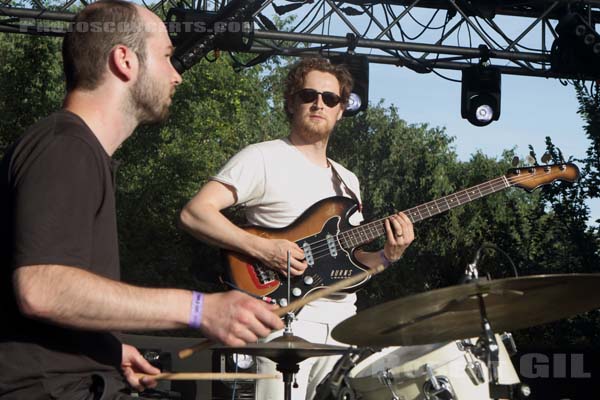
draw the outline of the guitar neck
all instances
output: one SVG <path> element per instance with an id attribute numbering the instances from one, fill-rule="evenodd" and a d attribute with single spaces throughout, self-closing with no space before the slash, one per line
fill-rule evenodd
<path id="1" fill-rule="evenodd" d="M 506 176 L 502 176 L 438 199 L 403 211 L 413 223 L 415 223 L 462 205 L 512 186 Z M 366 244 L 385 234 L 385 226 L 384 222 L 387 217 L 378 220 L 363 224 L 357 227 L 344 231 L 339 234 L 339 238 L 343 247 L 349 249 Z"/>

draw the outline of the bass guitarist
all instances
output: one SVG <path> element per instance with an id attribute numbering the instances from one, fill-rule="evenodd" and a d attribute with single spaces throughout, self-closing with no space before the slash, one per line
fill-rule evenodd
<path id="1" fill-rule="evenodd" d="M 265 266 L 286 275 L 287 266 L 287 252 L 291 251 L 291 275 L 298 276 L 304 274 L 309 263 L 302 248 L 292 240 L 260 237 L 237 227 L 222 214 L 222 210 L 235 205 L 243 205 L 247 223 L 257 226 L 279 228 L 287 226 L 296 220 L 312 205 L 320 200 L 333 196 L 343 196 L 355 199 L 359 209 L 350 220 L 353 224 L 361 222 L 359 181 L 353 173 L 327 157 L 328 141 L 336 123 L 342 116 L 352 88 L 352 77 L 345 67 L 332 64 L 325 58 L 311 58 L 300 61 L 290 69 L 285 86 L 285 111 L 290 124 L 290 132 L 287 138 L 250 145 L 237 154 L 213 177 L 208 181 L 183 209 L 180 216 L 183 228 L 195 237 L 214 245 L 252 257 Z M 340 293 L 305 306 L 292 324 L 293 334 L 314 343 L 337 344 L 330 336 L 333 326 L 355 314 L 356 294 Z M 368 268 L 391 264 L 399 259 L 414 238 L 412 223 L 404 213 L 391 215 L 385 222 L 386 240 L 384 248 L 377 252 L 354 251 L 356 260 Z M 299 388 L 292 391 L 294 400 L 312 399 L 317 385 L 337 362 L 337 357 L 308 358 L 300 364 L 300 370 L 296 377 Z M 284 396 L 282 383 L 264 380 L 257 383 L 256 399 L 281 400 Z M 259 373 L 275 372 L 275 364 L 268 359 L 258 358 Z M 272 334 L 267 340 L 281 336 L 281 331 Z"/>

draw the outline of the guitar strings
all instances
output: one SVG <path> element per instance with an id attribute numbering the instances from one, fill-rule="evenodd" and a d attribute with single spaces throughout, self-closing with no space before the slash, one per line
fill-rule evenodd
<path id="1" fill-rule="evenodd" d="M 356 235 L 360 238 L 361 234 L 360 231 L 365 231 L 365 228 L 371 230 L 371 226 L 378 236 L 385 233 L 384 222 L 388 217 L 385 217 L 380 219 L 372 221 L 366 224 L 349 229 L 341 232 L 336 235 L 337 241 L 334 242 L 336 250 L 344 250 L 343 241 L 352 246 L 352 241 L 357 242 L 357 245 L 363 241 L 356 239 Z M 443 200 L 448 197 L 453 196 L 459 199 L 459 204 L 465 200 L 469 201 L 472 197 L 467 194 L 479 185 L 472 188 L 465 189 L 448 196 L 422 204 L 422 205 L 405 210 L 404 212 L 411 220 L 411 222 L 417 222 L 425 218 L 419 219 L 413 216 L 417 215 L 422 216 L 420 208 L 426 210 L 430 209 L 429 205 Z M 313 257 L 316 260 L 325 257 L 330 253 L 327 239 L 320 239 L 310 244 Z M 480 185 L 489 185 L 501 183 L 501 185 L 496 187 L 491 193 L 493 193 L 510 186 L 505 184 L 504 177 L 499 177 Z M 436 206 L 437 212 L 434 213 L 426 212 L 431 216 L 442 212 L 439 206 Z M 340 244 L 339 249 L 337 243 L 339 242 Z"/>
<path id="2" fill-rule="evenodd" d="M 448 198 L 455 197 L 460 205 L 471 201 L 472 197 L 468 193 L 475 193 L 476 188 L 479 192 L 476 198 L 481 198 L 489 194 L 492 194 L 506 188 L 532 180 L 538 179 L 539 175 L 532 175 L 508 177 L 505 175 L 477 185 L 457 192 L 406 210 L 404 212 L 413 223 L 441 213 L 452 208 L 448 203 Z M 374 232 L 379 236 L 385 233 L 384 221 L 389 217 L 385 217 L 338 233 L 335 237 L 334 246 L 336 251 L 344 251 L 347 249 L 343 246 L 342 239 L 352 247 L 352 239 L 357 235 L 364 235 L 359 231 L 364 231 L 373 227 Z M 327 243 L 327 239 L 321 239 L 314 242 L 310 243 L 312 255 L 314 260 L 320 259 L 330 254 L 329 244 Z M 481 188 L 488 185 L 491 192 L 482 194 Z M 434 213 L 427 211 L 427 215 L 424 219 L 420 209 L 426 210 L 431 209 Z M 438 203 L 446 202 L 446 208 L 442 210 Z M 358 245 L 363 243 L 358 239 L 354 239 Z M 434 203 L 437 211 L 431 207 Z"/>

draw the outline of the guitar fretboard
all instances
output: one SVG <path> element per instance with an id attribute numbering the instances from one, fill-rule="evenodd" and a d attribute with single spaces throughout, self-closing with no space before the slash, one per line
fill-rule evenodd
<path id="1" fill-rule="evenodd" d="M 453 208 L 502 190 L 511 186 L 511 184 L 505 175 L 500 177 L 438 199 L 403 211 L 413 223 L 420 221 L 447 211 Z M 377 238 L 385 234 L 385 218 L 363 224 L 346 231 L 340 232 L 339 237 L 340 243 L 344 248 L 349 249 L 368 243 Z"/>

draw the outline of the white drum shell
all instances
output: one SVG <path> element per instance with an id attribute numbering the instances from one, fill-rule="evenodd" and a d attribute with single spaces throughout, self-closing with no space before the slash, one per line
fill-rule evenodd
<path id="1" fill-rule="evenodd" d="M 392 378 L 391 387 L 400 400 L 421 400 L 426 399 L 422 389 L 428 378 L 425 366 L 430 366 L 436 376 L 443 376 L 447 377 L 454 391 L 456 399 L 461 400 L 489 399 L 488 370 L 485 363 L 464 351 L 460 349 L 456 342 L 419 346 L 390 347 L 368 357 L 353 368 L 348 375 L 348 380 L 351 387 L 356 393 L 358 399 L 371 400 L 381 400 L 392 399 L 392 393 L 381 378 L 382 372 L 388 370 Z M 504 384 L 518 383 L 519 379 L 508 354 L 499 336 L 495 335 L 499 346 L 499 364 L 498 369 L 499 383 Z M 480 361 L 485 379 L 484 383 L 475 384 L 465 370 L 468 361 Z M 477 342 L 475 337 L 472 342 Z"/>

